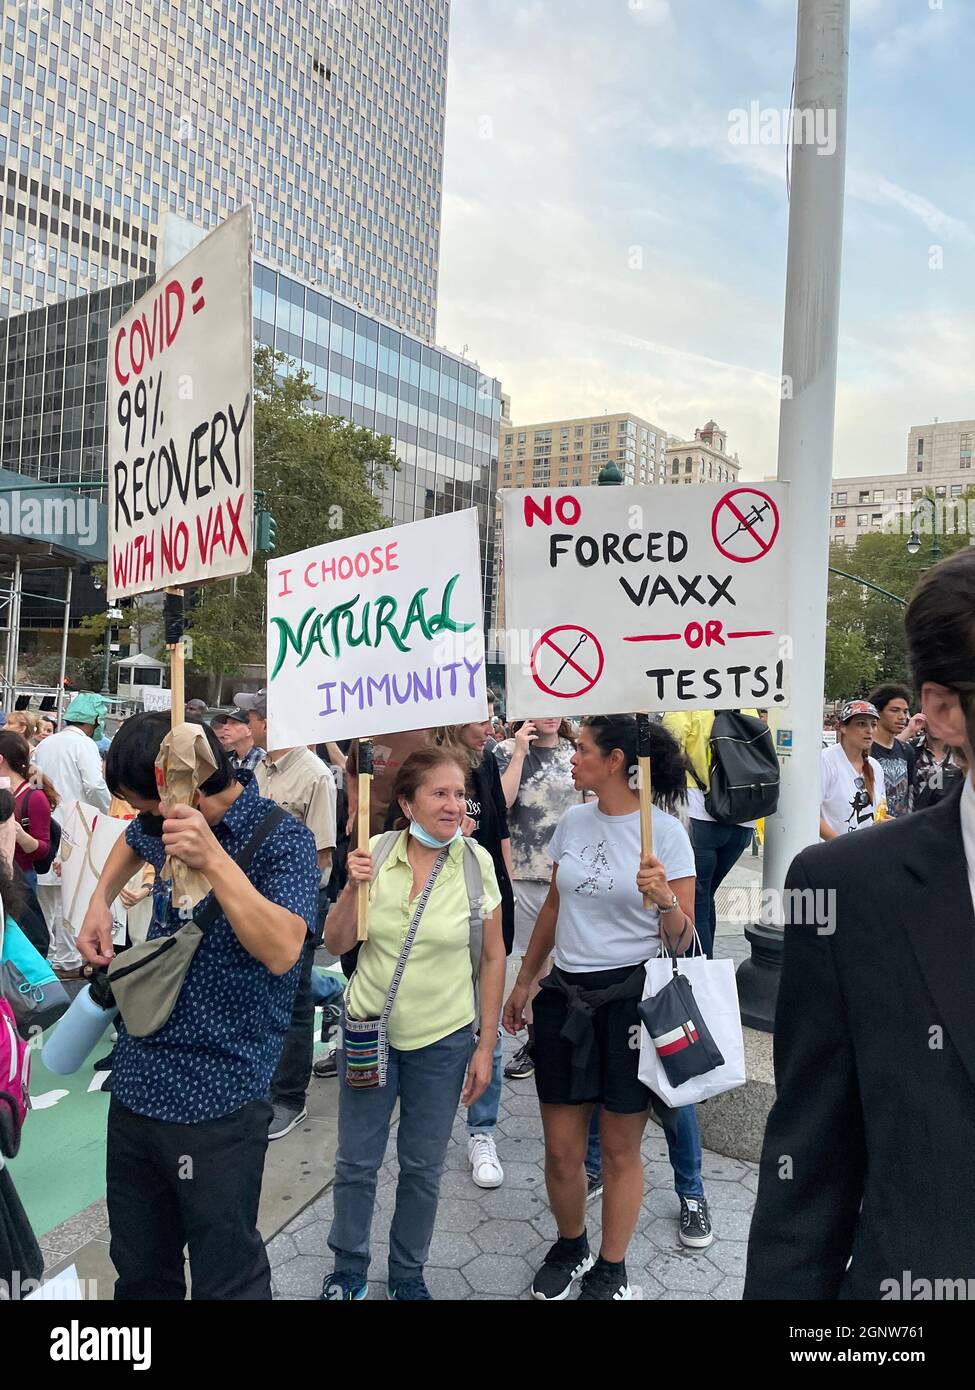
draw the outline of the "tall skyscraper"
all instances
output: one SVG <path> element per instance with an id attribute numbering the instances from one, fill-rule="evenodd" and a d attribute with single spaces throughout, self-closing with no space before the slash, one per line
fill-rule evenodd
<path id="1" fill-rule="evenodd" d="M 210 229 L 248 200 L 254 204 L 257 256 L 428 342 L 434 337 L 438 269 L 449 0 L 83 0 L 5 0 L 0 65 L 0 208 L 2 212 L 0 315 L 4 317 L 154 272 L 160 220 L 167 209 Z"/>

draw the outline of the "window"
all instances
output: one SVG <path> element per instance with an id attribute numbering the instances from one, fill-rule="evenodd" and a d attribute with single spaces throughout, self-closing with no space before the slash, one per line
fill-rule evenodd
<path id="1" fill-rule="evenodd" d="M 692 472 L 693 464 L 691 459 L 687 458 L 685 462 L 685 466 L 684 470 L 686 474 L 690 474 Z"/>
<path id="2" fill-rule="evenodd" d="M 916 467 L 916 471 L 920 472 L 923 471 L 923 460 L 919 458 Z"/>
<path id="3" fill-rule="evenodd" d="M 523 432 L 518 434 L 517 444 L 524 445 L 526 441 L 526 434 Z"/>
<path id="4" fill-rule="evenodd" d="M 971 457 L 961 457 L 959 464 L 960 469 L 965 470 L 971 470 Z"/>
<path id="5" fill-rule="evenodd" d="M 922 455 L 924 451 L 924 441 L 923 437 L 919 437 L 917 443 L 917 452 L 918 456 Z"/>
<path id="6" fill-rule="evenodd" d="M 866 527 L 868 523 L 868 517 L 866 513 L 857 513 L 857 524 L 858 528 Z"/>
<path id="7" fill-rule="evenodd" d="M 584 427 L 580 425 L 574 426 L 574 434 L 576 439 L 581 439 L 583 435 L 584 431 Z"/>
<path id="8" fill-rule="evenodd" d="M 911 501 L 920 499 L 923 495 L 923 489 L 921 488 L 915 487 L 911 489 Z"/>
<path id="9" fill-rule="evenodd" d="M 884 489 L 875 489 L 873 493 L 873 503 L 883 502 L 885 497 Z"/>
<path id="10" fill-rule="evenodd" d="M 946 495 L 946 488 L 944 485 L 940 485 L 935 488 L 935 493 L 936 497 L 940 498 L 944 498 Z"/>
<path id="11" fill-rule="evenodd" d="M 862 504 L 870 501 L 870 494 L 869 490 L 859 490 L 858 501 Z"/>
<path id="12" fill-rule="evenodd" d="M 672 475 L 676 476 L 679 472 L 680 465 L 679 460 L 675 459 L 672 463 L 672 467 L 671 469 Z"/>
<path id="13" fill-rule="evenodd" d="M 838 506 L 843 506 L 847 505 L 847 491 L 836 493 L 836 502 Z"/>
<path id="14" fill-rule="evenodd" d="M 896 489 L 896 500 L 902 503 L 907 500 L 907 489 Z"/>
<path id="15" fill-rule="evenodd" d="M 504 443 L 507 445 L 511 445 L 513 442 L 513 434 L 506 434 L 505 436 Z"/>
<path id="16" fill-rule="evenodd" d="M 883 523 L 883 513 L 873 513 L 871 516 L 871 525 L 874 530 L 878 530 L 882 529 Z"/>
<path id="17" fill-rule="evenodd" d="M 963 488 L 961 484 L 952 484 L 950 490 L 951 497 L 956 498 L 962 496 Z"/>
<path id="18" fill-rule="evenodd" d="M 846 515 L 838 515 L 835 519 L 835 524 L 836 528 L 845 528 L 846 524 Z"/>

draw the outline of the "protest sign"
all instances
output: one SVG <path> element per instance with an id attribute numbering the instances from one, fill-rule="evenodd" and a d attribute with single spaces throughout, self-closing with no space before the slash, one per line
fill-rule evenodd
<path id="1" fill-rule="evenodd" d="M 268 627 L 267 647 L 269 747 L 276 748 L 480 720 L 487 714 L 479 544 L 476 510 L 468 509 L 315 547 L 267 562 Z"/>
<path id="2" fill-rule="evenodd" d="M 732 487 L 663 486 L 502 491 L 507 634 L 528 634 L 522 662 L 508 662 L 508 715 L 523 718 L 786 704 L 786 484 Z"/>
<path id="3" fill-rule="evenodd" d="M 248 205 L 222 225 L 163 277 L 110 331 L 107 415 L 109 487 L 108 597 L 110 601 L 148 591 L 248 573 L 252 565 L 253 438 L 251 209 Z"/>
<path id="4" fill-rule="evenodd" d="M 140 687 L 144 711 L 169 711 L 172 707 L 172 690 L 149 686 Z"/>

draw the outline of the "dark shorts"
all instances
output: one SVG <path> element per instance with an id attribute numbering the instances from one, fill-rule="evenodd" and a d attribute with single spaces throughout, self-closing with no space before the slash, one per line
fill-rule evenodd
<path id="1" fill-rule="evenodd" d="M 635 998 L 621 1000 L 601 1006 L 593 1015 L 598 1061 L 599 1084 L 595 1094 L 572 1100 L 571 1076 L 573 1047 L 560 1036 L 568 1008 L 568 1002 L 560 991 L 544 987 L 533 1000 L 533 1054 L 537 1095 L 541 1104 L 580 1104 L 601 1103 L 609 1113 L 634 1114 L 645 1112 L 652 1103 L 652 1093 L 638 1078 L 641 1021 L 637 1009 L 639 1000 Z M 587 989 L 603 989 L 621 983 L 636 967 L 628 966 L 619 969 L 571 974 L 572 983 Z"/>

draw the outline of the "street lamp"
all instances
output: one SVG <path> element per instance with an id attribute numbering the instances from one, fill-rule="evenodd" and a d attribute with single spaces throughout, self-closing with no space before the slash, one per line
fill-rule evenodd
<path id="1" fill-rule="evenodd" d="M 942 554 L 937 523 L 937 506 L 933 499 L 925 496 L 918 500 L 912 510 L 912 530 L 906 546 L 908 553 L 913 556 L 918 554 L 921 549 L 921 540 L 916 524 L 917 511 L 922 507 L 929 507 L 931 511 L 932 537 L 930 556 L 932 563 L 936 564 L 940 559 Z"/>

